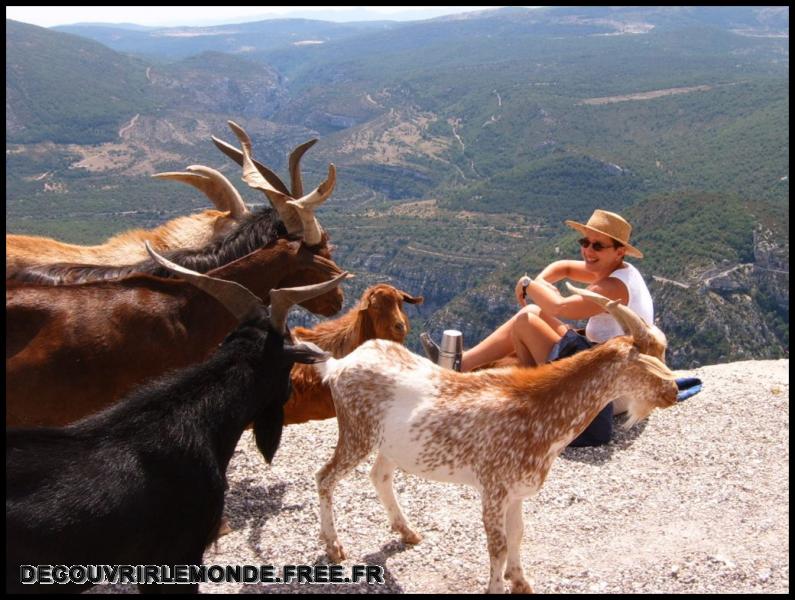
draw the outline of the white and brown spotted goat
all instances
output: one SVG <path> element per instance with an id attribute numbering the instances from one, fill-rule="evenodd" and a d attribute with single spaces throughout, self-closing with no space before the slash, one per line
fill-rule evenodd
<path id="1" fill-rule="evenodd" d="M 346 357 L 317 365 L 318 371 L 331 389 L 339 424 L 339 440 L 332 458 L 316 475 L 320 498 L 321 538 L 331 559 L 337 563 L 346 557 L 333 524 L 332 493 L 337 483 L 376 448 L 379 452 L 370 475 L 393 528 L 406 543 L 415 544 L 422 538 L 410 528 L 393 493 L 392 479 L 395 468 L 430 479 L 471 485 L 480 491 L 490 560 L 489 593 L 504 592 L 503 577 L 510 580 L 512 592 L 532 592 L 519 559 L 523 530 L 521 501 L 539 491 L 555 458 L 591 422 L 607 403 L 621 396 L 628 398 L 628 427 L 649 415 L 655 408 L 675 405 L 677 392 L 673 374 L 659 358 L 665 346 L 665 338 L 655 326 L 650 327 L 625 306 L 583 290 L 569 289 L 600 302 L 622 325 L 629 336 L 616 337 L 585 352 L 539 367 L 510 367 L 463 373 L 443 369 L 392 341 L 370 340 Z"/>

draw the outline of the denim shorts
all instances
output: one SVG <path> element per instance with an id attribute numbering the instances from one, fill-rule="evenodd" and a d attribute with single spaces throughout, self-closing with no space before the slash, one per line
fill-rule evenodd
<path id="1" fill-rule="evenodd" d="M 613 421 L 613 405 L 611 401 L 596 417 L 582 433 L 568 445 L 575 447 L 590 446 L 598 446 L 608 443 L 612 437 Z M 552 348 L 546 362 L 551 362 L 571 356 L 583 350 L 587 350 L 596 345 L 579 332 L 570 328 L 559 341 Z"/>
<path id="2" fill-rule="evenodd" d="M 552 362 L 575 354 L 583 350 L 586 350 L 596 345 L 574 329 L 569 329 L 562 337 L 552 348 L 547 358 L 547 362 Z"/>

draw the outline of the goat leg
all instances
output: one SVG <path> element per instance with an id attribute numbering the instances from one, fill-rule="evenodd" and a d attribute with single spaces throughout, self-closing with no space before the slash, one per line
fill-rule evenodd
<path id="1" fill-rule="evenodd" d="M 508 550 L 507 536 L 505 530 L 507 505 L 507 493 L 503 490 L 483 490 L 482 503 L 483 519 L 490 561 L 490 574 L 489 583 L 486 593 L 506 593 L 502 578 L 505 569 Z"/>
<path id="2" fill-rule="evenodd" d="M 412 530 L 403 514 L 395 496 L 393 486 L 393 477 L 396 463 L 379 452 L 370 474 L 371 480 L 378 494 L 380 500 L 387 512 L 392 530 L 400 534 L 403 542 L 407 544 L 418 544 L 423 537 Z"/>
<path id="3" fill-rule="evenodd" d="M 522 567 L 520 554 L 523 531 L 522 508 L 522 499 L 518 498 L 512 501 L 507 508 L 506 519 L 507 547 L 507 563 L 504 578 L 510 581 L 512 593 L 532 593 L 532 589 L 526 578 Z"/>
<path id="4" fill-rule="evenodd" d="M 340 439 L 331 460 L 322 467 L 316 474 L 320 505 L 321 541 L 325 543 L 327 553 L 332 562 L 338 563 L 345 559 L 346 555 L 339 540 L 334 523 L 333 502 L 333 492 L 338 482 L 354 468 L 370 453 L 371 447 L 359 444 L 348 446 Z"/>

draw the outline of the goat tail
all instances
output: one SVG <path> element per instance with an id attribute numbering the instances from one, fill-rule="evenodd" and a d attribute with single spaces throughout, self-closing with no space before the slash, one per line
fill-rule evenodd
<path id="1" fill-rule="evenodd" d="M 337 371 L 340 360 L 333 358 L 328 358 L 327 360 L 315 363 L 312 365 L 320 377 L 323 383 L 327 385 L 327 379 L 333 375 Z"/>

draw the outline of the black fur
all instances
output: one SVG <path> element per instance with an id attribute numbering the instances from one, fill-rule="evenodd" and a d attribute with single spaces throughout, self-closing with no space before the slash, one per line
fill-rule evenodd
<path id="1" fill-rule="evenodd" d="M 201 564 L 205 547 L 215 539 L 223 512 L 226 469 L 244 428 L 254 421 L 257 446 L 268 461 L 272 460 L 280 439 L 283 422 L 283 406 L 289 397 L 289 379 L 292 363 L 320 361 L 325 357 L 300 344 L 295 345 L 270 328 L 267 309 L 263 307 L 257 316 L 230 333 L 213 356 L 204 363 L 171 372 L 129 394 L 124 401 L 64 428 L 8 429 L 6 436 L 6 519 L 7 539 L 6 592 L 76 592 L 91 585 L 23 585 L 19 581 L 19 565 L 150 565 Z M 141 586 L 144 592 L 197 591 L 198 585 Z"/>

